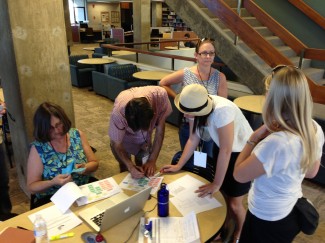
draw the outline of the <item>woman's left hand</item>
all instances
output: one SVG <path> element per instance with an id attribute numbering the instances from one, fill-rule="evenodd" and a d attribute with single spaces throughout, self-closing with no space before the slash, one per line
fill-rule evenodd
<path id="1" fill-rule="evenodd" d="M 212 194 L 217 191 L 219 190 L 218 186 L 212 183 L 210 183 L 199 187 L 195 192 L 196 193 L 198 193 L 198 197 L 205 197 L 209 195 L 211 199 L 213 195 Z"/>

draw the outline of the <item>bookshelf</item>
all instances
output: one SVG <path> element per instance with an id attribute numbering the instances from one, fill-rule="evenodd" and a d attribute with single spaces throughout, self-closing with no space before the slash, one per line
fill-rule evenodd
<path id="1" fill-rule="evenodd" d="M 187 27 L 186 23 L 183 22 L 181 18 L 177 16 L 175 12 L 168 7 L 169 6 L 164 3 L 163 2 L 162 13 L 162 26 L 165 27 L 173 27 L 175 31 L 191 30 Z"/>

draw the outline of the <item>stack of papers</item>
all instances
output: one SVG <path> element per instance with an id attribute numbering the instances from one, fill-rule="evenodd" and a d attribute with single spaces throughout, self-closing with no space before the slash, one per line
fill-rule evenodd
<path id="1" fill-rule="evenodd" d="M 170 197 L 170 200 L 178 210 L 184 216 L 188 214 L 193 211 L 197 214 L 215 208 L 222 206 L 220 202 L 213 197 L 207 196 L 203 198 L 198 197 L 198 193 L 194 193 L 199 187 L 205 184 L 199 180 L 189 175 L 186 175 L 182 177 L 169 184 L 168 183 L 168 187 L 169 193 L 174 197 Z"/>
<path id="2" fill-rule="evenodd" d="M 154 242 L 167 243 L 173 242 L 182 243 L 191 243 L 200 242 L 200 236 L 197 219 L 195 214 L 196 213 L 192 212 L 187 215 L 183 217 L 177 217 L 155 218 L 149 218 L 146 223 L 144 218 L 141 218 L 140 223 L 140 230 L 138 240 L 139 243 L 146 242 L 150 243 Z M 152 228 L 150 232 L 145 228 L 145 224 L 151 222 Z"/>
<path id="3" fill-rule="evenodd" d="M 155 194 L 159 188 L 161 183 L 163 179 L 163 177 L 158 177 L 154 176 L 149 178 L 148 177 L 144 177 L 139 179 L 136 179 L 132 178 L 131 174 L 129 172 L 127 175 L 120 184 L 120 188 L 135 191 L 141 191 L 146 188 L 151 187 L 152 187 L 151 194 Z"/>

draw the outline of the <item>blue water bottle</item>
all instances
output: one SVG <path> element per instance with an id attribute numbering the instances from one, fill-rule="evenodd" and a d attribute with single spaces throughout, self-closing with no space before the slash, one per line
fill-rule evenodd
<path id="1" fill-rule="evenodd" d="M 168 191 L 166 183 L 161 183 L 161 186 L 158 192 L 158 216 L 161 217 L 167 217 L 169 214 L 169 191 Z"/>

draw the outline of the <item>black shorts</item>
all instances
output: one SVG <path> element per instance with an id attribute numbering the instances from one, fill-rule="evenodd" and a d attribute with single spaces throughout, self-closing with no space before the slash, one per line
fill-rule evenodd
<path id="1" fill-rule="evenodd" d="M 237 158 L 239 154 L 239 152 L 233 152 L 231 155 L 227 171 L 224 180 L 220 189 L 220 191 L 224 192 L 227 196 L 234 197 L 238 197 L 247 194 L 250 188 L 250 182 L 244 183 L 240 183 L 235 180 L 233 176 L 234 166 Z M 215 143 L 213 154 L 213 157 L 216 162 L 219 153 L 219 149 Z"/>

